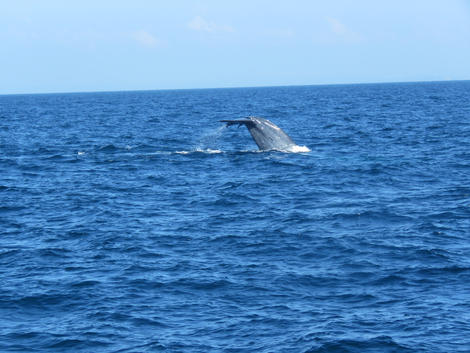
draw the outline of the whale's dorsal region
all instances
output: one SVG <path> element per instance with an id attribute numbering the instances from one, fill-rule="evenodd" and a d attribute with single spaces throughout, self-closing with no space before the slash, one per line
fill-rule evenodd
<path id="1" fill-rule="evenodd" d="M 260 150 L 280 150 L 282 151 L 291 149 L 292 147 L 296 145 L 292 139 L 280 128 L 269 120 L 257 117 L 248 117 L 248 118 L 237 120 L 221 120 L 221 122 L 227 123 L 227 126 L 236 125 L 244 125 L 247 127 L 255 142 L 258 146 Z"/>

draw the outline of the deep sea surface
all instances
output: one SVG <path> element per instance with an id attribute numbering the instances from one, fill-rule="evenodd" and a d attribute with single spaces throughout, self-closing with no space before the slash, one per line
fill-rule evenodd
<path id="1" fill-rule="evenodd" d="M 449 82 L 318 86 L 0 96 L 0 352 L 442 352 L 470 352 L 470 81 Z M 225 127 L 217 120 L 242 118 L 250 115 L 268 118 L 289 134 L 298 145 L 310 147 L 310 153 L 259 152 L 246 127 Z"/>

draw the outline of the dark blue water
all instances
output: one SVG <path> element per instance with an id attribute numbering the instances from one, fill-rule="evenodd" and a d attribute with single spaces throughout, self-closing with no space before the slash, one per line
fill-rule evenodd
<path id="1" fill-rule="evenodd" d="M 470 82 L 423 83 L 199 90 L 0 96 L 0 352 L 470 352 Z M 281 127 L 300 145 L 309 146 L 310 153 L 258 152 L 246 128 L 224 128 L 217 120 L 241 118 L 250 115 L 266 117 Z"/>

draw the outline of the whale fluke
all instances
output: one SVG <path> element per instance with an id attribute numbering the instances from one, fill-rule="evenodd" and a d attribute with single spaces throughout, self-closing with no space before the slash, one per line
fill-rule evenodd
<path id="1" fill-rule="evenodd" d="M 227 126 L 236 125 L 245 125 L 248 129 L 255 142 L 258 146 L 260 150 L 274 150 L 287 151 L 292 150 L 293 147 L 297 146 L 293 140 L 280 128 L 269 120 L 257 117 L 246 117 L 248 118 L 237 120 L 220 120 L 220 122 L 226 122 Z"/>
<path id="2" fill-rule="evenodd" d="M 252 120 L 246 119 L 242 120 L 220 120 L 220 122 L 223 122 L 227 123 L 226 127 L 233 125 L 238 124 L 238 126 L 251 124 L 255 124 L 251 121 Z"/>

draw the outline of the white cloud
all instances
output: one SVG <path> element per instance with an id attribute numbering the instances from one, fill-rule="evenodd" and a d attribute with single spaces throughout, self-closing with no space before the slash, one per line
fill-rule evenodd
<path id="1" fill-rule="evenodd" d="M 207 22 L 206 20 L 199 16 L 195 16 L 188 24 L 188 28 L 189 28 L 196 31 L 203 31 L 210 32 L 214 31 L 215 27 L 216 26 L 212 23 Z"/>
<path id="2" fill-rule="evenodd" d="M 337 36 L 348 42 L 359 42 L 363 40 L 362 36 L 351 29 L 339 20 L 337 18 L 327 17 L 326 19 L 329 25 L 330 31 Z"/>
<path id="3" fill-rule="evenodd" d="M 346 26 L 337 19 L 328 17 L 327 20 L 330 26 L 330 29 L 336 34 L 340 35 L 344 35 L 346 34 L 348 30 L 347 30 Z"/>
<path id="4" fill-rule="evenodd" d="M 141 45 L 150 48 L 158 46 L 160 44 L 160 40 L 150 33 L 144 30 L 140 30 L 132 33 L 132 38 Z"/>
<path id="5" fill-rule="evenodd" d="M 209 32 L 234 32 L 234 30 L 231 26 L 225 25 L 220 25 L 206 20 L 200 16 L 196 16 L 190 21 L 189 21 L 187 25 L 189 29 L 196 31 Z"/>

